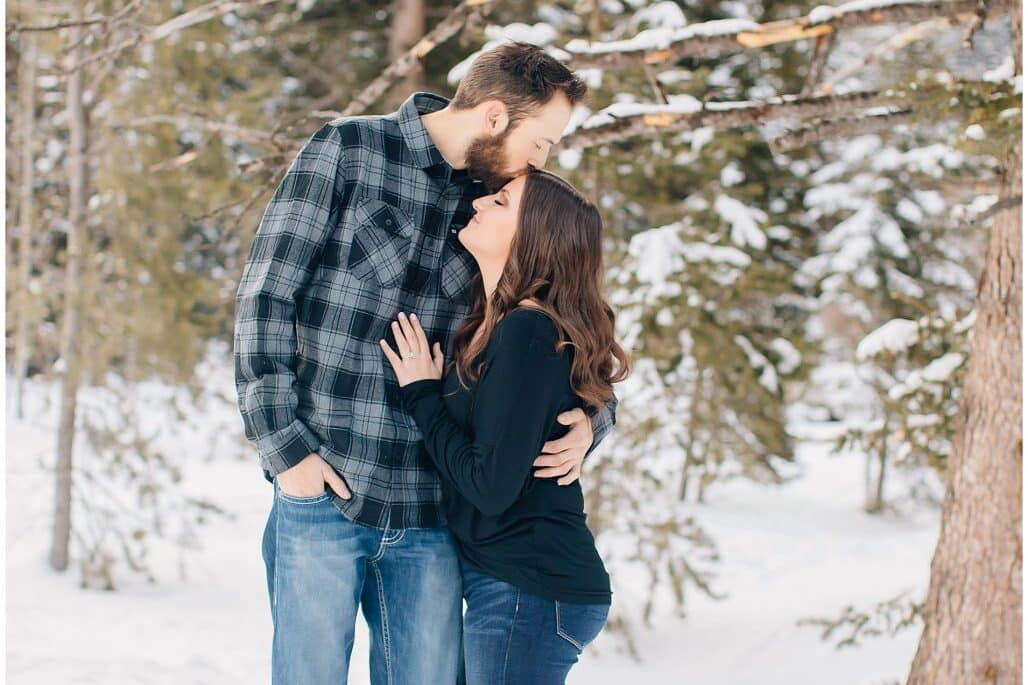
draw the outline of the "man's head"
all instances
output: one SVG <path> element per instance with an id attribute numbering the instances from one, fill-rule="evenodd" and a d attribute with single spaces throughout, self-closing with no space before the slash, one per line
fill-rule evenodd
<path id="1" fill-rule="evenodd" d="M 465 156 L 468 173 L 495 192 L 512 178 L 532 168 L 542 168 L 552 147 L 566 129 L 573 106 L 585 97 L 588 87 L 565 66 L 536 45 L 514 42 L 495 47 L 477 57 L 460 83 L 450 106 L 454 111 L 472 111 L 482 131 L 467 144 Z"/>

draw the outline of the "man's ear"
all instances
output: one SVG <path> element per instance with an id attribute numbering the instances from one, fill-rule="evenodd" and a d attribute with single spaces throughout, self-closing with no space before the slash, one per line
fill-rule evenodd
<path id="1" fill-rule="evenodd" d="M 501 100 L 491 100 L 486 103 L 485 113 L 487 134 L 492 136 L 502 134 L 506 129 L 509 124 L 509 118 L 506 105 Z"/>

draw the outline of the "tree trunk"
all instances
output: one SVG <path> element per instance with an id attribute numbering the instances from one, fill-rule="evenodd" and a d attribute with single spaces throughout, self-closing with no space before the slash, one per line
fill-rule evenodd
<path id="1" fill-rule="evenodd" d="M 83 69 L 76 69 L 68 75 L 67 100 L 69 139 L 67 166 L 69 182 L 69 217 L 65 273 L 64 316 L 61 343 L 61 384 L 56 467 L 55 512 L 50 563 L 55 570 L 65 570 L 68 565 L 68 553 L 71 525 L 72 458 L 75 428 L 77 393 L 81 369 L 78 354 L 79 319 L 81 300 L 78 295 L 80 287 L 81 243 L 86 231 L 86 119 L 83 100 Z M 67 60 L 69 66 L 80 61 L 83 55 L 81 41 L 83 28 L 77 27 L 72 29 L 70 38 L 75 47 L 70 50 Z M 83 14 L 82 3 L 75 7 L 75 19 L 81 21 Z"/>
<path id="2" fill-rule="evenodd" d="M 423 37 L 426 32 L 425 6 L 423 0 L 397 0 L 394 5 L 393 19 L 389 33 L 389 61 L 394 62 Z M 391 105 L 398 106 L 413 92 L 423 90 L 422 70 L 418 67 L 409 71 L 403 79 L 392 87 Z"/>
<path id="3" fill-rule="evenodd" d="M 1021 543 L 1022 505 L 1022 338 L 1022 204 L 1018 198 L 1016 204 L 995 214 L 984 270 L 978 282 L 976 313 L 955 440 L 947 469 L 940 538 L 931 564 L 931 578 L 925 610 L 925 626 L 908 678 L 907 685 L 1016 685 L 1022 681 L 1022 547 Z M 1020 139 L 1001 161 L 1000 203 L 1021 196 L 1022 145 Z M 1020 5 L 1013 8 L 1015 54 L 1020 56 Z M 1020 74 L 1020 58 L 1015 63 Z"/>
<path id="4" fill-rule="evenodd" d="M 29 343 L 28 336 L 32 309 L 29 305 L 31 297 L 30 283 L 33 254 L 32 244 L 33 180 L 33 160 L 32 147 L 34 140 L 35 116 L 36 38 L 31 32 L 22 36 L 24 47 L 22 57 L 23 69 L 19 91 L 19 101 L 21 112 L 22 158 L 21 199 L 19 208 L 18 287 L 14 314 L 17 318 L 14 346 L 15 350 L 16 416 L 20 419 L 24 417 L 23 394 L 29 358 Z"/>
<path id="5" fill-rule="evenodd" d="M 874 514 L 881 513 L 884 509 L 884 483 L 888 459 L 888 432 L 884 427 L 888 427 L 888 420 L 885 416 L 883 419 L 884 425 L 879 445 L 878 462 L 878 476 L 873 491 L 868 499 L 865 512 Z"/>

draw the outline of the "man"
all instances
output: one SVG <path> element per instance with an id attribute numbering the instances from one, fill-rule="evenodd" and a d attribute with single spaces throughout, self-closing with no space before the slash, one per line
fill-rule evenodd
<path id="1" fill-rule="evenodd" d="M 383 360 L 377 340 L 391 338 L 390 325 L 399 311 L 416 313 L 430 339 L 444 344 L 469 311 L 469 288 L 476 264 L 455 236 L 473 214 L 471 203 L 529 167 L 542 167 L 587 87 L 566 68 L 536 46 L 511 42 L 482 54 L 474 61 L 451 102 L 429 93 L 415 93 L 393 115 L 340 118 L 323 126 L 305 144 L 286 173 L 262 218 L 238 289 L 234 355 L 238 398 L 247 437 L 255 443 L 266 479 L 274 484 L 275 497 L 262 542 L 274 628 L 272 661 L 273 683 L 308 685 L 346 682 L 358 606 L 370 626 L 372 683 L 454 683 L 461 667 L 461 588 L 458 559 L 441 510 L 441 490 L 413 420 L 402 409 L 395 374 Z M 536 477 L 559 477 L 561 485 L 576 481 L 585 454 L 612 428 L 617 399 L 590 418 L 580 408 L 560 416 L 570 428 L 567 436 L 544 445 Z"/>

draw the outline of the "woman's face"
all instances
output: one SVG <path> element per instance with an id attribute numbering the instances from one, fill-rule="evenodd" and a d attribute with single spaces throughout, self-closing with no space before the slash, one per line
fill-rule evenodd
<path id="1" fill-rule="evenodd" d="M 458 239 L 469 251 L 482 266 L 502 269 L 506 262 L 517 227 L 520 204 L 527 176 L 521 175 L 511 180 L 496 193 L 478 198 L 472 204 L 475 214 L 466 227 L 459 232 Z"/>

